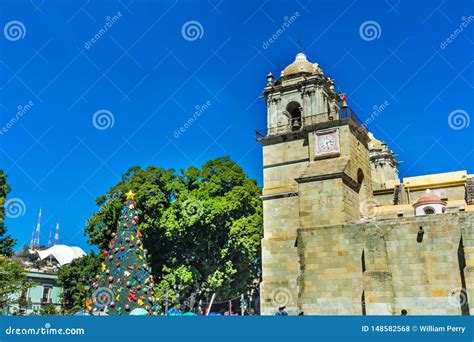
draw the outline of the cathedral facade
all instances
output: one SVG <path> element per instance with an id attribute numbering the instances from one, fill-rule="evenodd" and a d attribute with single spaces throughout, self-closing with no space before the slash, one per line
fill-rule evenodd
<path id="1" fill-rule="evenodd" d="M 267 129 L 257 132 L 257 138 L 263 147 L 263 163 L 264 185 L 262 197 L 264 214 L 264 236 L 262 243 L 261 314 L 272 315 L 280 307 L 285 306 L 289 314 L 322 315 L 474 315 L 474 175 L 461 171 L 399 179 L 396 159 L 387 146 L 372 135 L 347 105 L 344 95 L 336 92 L 334 83 L 316 63 L 311 63 L 303 53 L 298 53 L 294 62 L 287 66 L 276 81 L 270 72 L 264 91 L 267 108 Z"/>

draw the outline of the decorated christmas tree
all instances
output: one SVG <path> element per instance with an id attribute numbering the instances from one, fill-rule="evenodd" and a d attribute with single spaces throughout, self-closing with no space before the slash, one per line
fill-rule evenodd
<path id="1" fill-rule="evenodd" d="M 129 191 L 118 218 L 118 224 L 116 232 L 112 234 L 108 249 L 103 252 L 103 260 L 100 273 L 94 278 L 92 297 L 86 305 L 89 311 L 101 312 L 111 315 L 156 315 L 158 311 L 157 304 L 158 300 L 155 296 L 154 282 L 147 259 L 147 250 L 143 248 L 142 235 L 138 227 L 139 219 L 133 192 Z"/>

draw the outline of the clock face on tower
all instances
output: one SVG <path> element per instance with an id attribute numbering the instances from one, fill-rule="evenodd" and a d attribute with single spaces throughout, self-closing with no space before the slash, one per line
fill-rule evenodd
<path id="1" fill-rule="evenodd" d="M 329 129 L 317 131 L 314 133 L 315 137 L 315 157 L 318 158 L 336 156 L 338 156 L 340 151 L 339 148 L 339 131 L 336 127 L 332 129 Z"/>
<path id="2" fill-rule="evenodd" d="M 319 138 L 319 147 L 321 151 L 332 151 L 336 143 L 336 140 L 334 136 L 332 135 L 325 135 Z"/>

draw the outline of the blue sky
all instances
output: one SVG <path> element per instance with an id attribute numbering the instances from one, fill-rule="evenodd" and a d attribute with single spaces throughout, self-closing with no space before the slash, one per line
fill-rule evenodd
<path id="1" fill-rule="evenodd" d="M 398 153 L 401 177 L 465 169 L 474 173 L 474 124 L 470 120 L 474 112 L 473 75 L 474 12 L 472 1 L 320 1 L 313 0 L 285 1 L 44 1 L 0 0 L 0 8 L 0 107 L 0 167 L 7 171 L 12 191 L 9 198 L 21 199 L 25 207 L 18 218 L 7 218 L 8 231 L 18 240 L 18 248 L 29 241 L 39 208 L 43 207 L 42 244 L 47 242 L 50 227 L 59 219 L 61 223 L 60 241 L 88 249 L 83 232 L 84 223 L 96 209 L 95 198 L 108 190 L 128 167 L 153 165 L 178 169 L 193 165 L 199 166 L 208 159 L 228 155 L 240 164 L 250 176 L 262 183 L 262 148 L 255 142 L 255 130 L 266 127 L 265 103 L 259 98 L 269 70 L 276 76 L 298 53 L 297 41 L 301 32 L 304 51 L 310 60 L 318 63 L 348 97 L 350 105 L 362 120 L 373 117 L 368 129 Z M 197 119 L 177 137 L 176 133 L 197 110 L 201 111 Z M 373 111 L 384 104 L 385 108 L 374 117 Z M 101 120 L 93 122 L 95 112 Z"/>

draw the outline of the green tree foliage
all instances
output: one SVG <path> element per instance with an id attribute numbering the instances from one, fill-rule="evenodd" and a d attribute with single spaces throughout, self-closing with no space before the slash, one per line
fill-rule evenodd
<path id="1" fill-rule="evenodd" d="M 4 256 L 0 255 L 0 308 L 10 305 L 14 302 L 18 300 L 18 297 L 23 291 L 36 284 L 32 283 L 25 283 L 26 276 L 26 272 L 22 266 L 19 261 L 12 261 Z"/>
<path id="2" fill-rule="evenodd" d="M 38 313 L 39 315 L 44 316 L 51 316 L 58 315 L 60 314 L 60 310 L 57 309 L 55 305 L 50 303 L 48 305 L 41 307 Z"/>
<path id="3" fill-rule="evenodd" d="M 262 237 L 262 207 L 260 197 L 261 192 L 255 180 L 249 179 L 240 166 L 228 158 L 224 157 L 208 161 L 201 169 L 191 167 L 176 174 L 174 170 L 151 167 L 144 169 L 137 167 L 130 168 L 123 176 L 121 181 L 96 201 L 100 208 L 88 221 L 85 232 L 89 237 L 89 242 L 99 245 L 102 250 L 106 249 L 121 209 L 123 195 L 130 190 L 135 191 L 138 211 L 141 221 L 139 228 L 146 235 L 145 246 L 148 250 L 160 297 L 163 299 L 165 292 L 174 300 L 179 291 L 181 300 L 194 292 L 205 293 L 217 292 L 218 298 L 227 298 L 246 292 L 247 288 L 260 275 L 260 241 Z"/>
<path id="4" fill-rule="evenodd" d="M 92 252 L 90 254 L 74 260 L 70 263 L 61 267 L 58 273 L 58 283 L 63 287 L 62 298 L 67 305 L 69 311 L 73 313 L 83 310 L 87 298 L 90 297 L 92 292 L 91 285 L 94 275 L 98 273 L 100 269 L 101 261 L 99 257 Z"/>
<path id="5" fill-rule="evenodd" d="M 10 192 L 10 187 L 6 181 L 7 177 L 3 170 L 0 169 L 0 254 L 11 256 L 13 252 L 13 248 L 16 243 L 16 241 L 12 239 L 9 235 L 5 235 L 7 230 L 4 222 L 5 210 L 5 203 L 7 194 Z"/>

